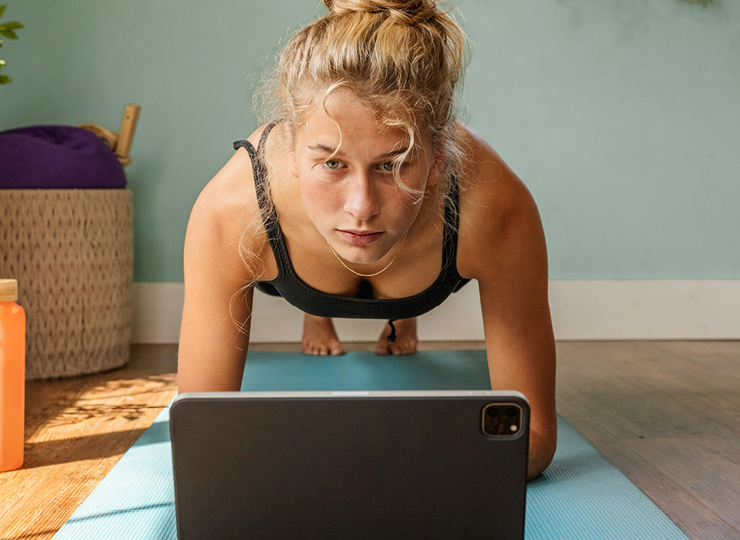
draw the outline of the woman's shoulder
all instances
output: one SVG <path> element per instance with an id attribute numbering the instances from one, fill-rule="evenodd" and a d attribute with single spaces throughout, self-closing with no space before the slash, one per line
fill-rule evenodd
<path id="1" fill-rule="evenodd" d="M 462 190 L 461 199 L 476 204 L 495 209 L 500 212 L 508 213 L 519 208 L 531 198 L 529 191 L 525 185 L 505 162 L 501 156 L 472 127 L 462 124 L 458 124 L 458 131 L 463 152 L 461 183 Z"/>
<path id="2" fill-rule="evenodd" d="M 262 253 L 267 243 L 267 237 L 262 226 L 260 210 L 257 198 L 251 159 L 245 148 L 239 147 L 229 160 L 213 178 L 208 182 L 199 195 L 191 212 L 186 238 L 186 257 L 189 245 L 196 250 L 208 245 L 216 258 L 228 264 L 237 262 L 245 250 L 252 253 Z M 246 139 L 256 148 L 264 126 L 262 126 Z"/>
<path id="3" fill-rule="evenodd" d="M 464 152 L 460 185 L 460 225 L 458 261 L 458 270 L 466 277 L 471 277 L 480 270 L 477 266 L 484 265 L 491 269 L 494 262 L 480 255 L 483 253 L 497 253 L 496 260 L 501 260 L 514 245 L 527 241 L 533 230 L 541 226 L 538 210 L 530 191 L 494 149 L 471 127 L 459 123 L 458 131 Z"/>
<path id="4" fill-rule="evenodd" d="M 260 215 L 255 182 L 252 158 L 244 146 L 239 146 L 229 160 L 215 176 L 206 185 L 199 196 L 194 207 L 211 219 L 215 219 L 224 227 L 234 227 L 239 231 L 255 216 Z M 256 151 L 259 146 L 259 141 L 267 125 L 263 125 L 256 130 L 246 139 Z"/>

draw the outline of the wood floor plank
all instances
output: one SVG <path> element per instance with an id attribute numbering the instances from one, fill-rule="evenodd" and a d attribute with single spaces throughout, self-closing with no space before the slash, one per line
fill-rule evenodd
<path id="1" fill-rule="evenodd" d="M 593 444 L 613 462 L 665 512 L 694 539 L 732 538 L 739 533 L 738 520 L 740 513 L 740 482 L 733 464 L 738 462 L 740 433 L 738 429 L 739 386 L 736 377 L 740 363 L 740 342 L 691 342 L 558 342 L 558 404 L 560 412 Z M 630 468 L 625 460 L 631 455 L 639 466 Z M 655 486 L 670 486 L 670 489 L 656 491 Z M 694 508 L 692 513 L 687 512 L 686 501 Z M 647 472 L 650 476 L 646 481 L 642 478 Z"/>
<path id="2" fill-rule="evenodd" d="M 674 522 L 688 537 L 694 540 L 740 540 L 740 533 L 729 524 L 711 508 L 698 502 L 695 494 L 686 489 L 642 456 L 604 430 L 598 423 L 590 419 L 584 414 L 570 420 L 571 425 L 624 474 Z"/>
<path id="3" fill-rule="evenodd" d="M 630 440 L 623 442 L 684 489 L 692 493 L 695 498 L 708 508 L 712 510 L 733 528 L 740 528 L 740 489 L 740 464 L 737 460 L 739 445 L 735 444 L 733 450 L 734 460 L 725 454 L 727 438 L 701 438 L 691 439 L 681 438 Z"/>

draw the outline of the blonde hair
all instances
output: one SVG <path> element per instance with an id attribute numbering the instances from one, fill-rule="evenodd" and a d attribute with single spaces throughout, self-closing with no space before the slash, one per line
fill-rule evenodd
<path id="1" fill-rule="evenodd" d="M 283 120 L 292 140 L 296 130 L 305 123 L 308 112 L 318 105 L 326 109 L 327 96 L 339 89 L 348 89 L 372 108 L 381 124 L 391 127 L 399 127 L 406 132 L 407 150 L 393 159 L 398 166 L 419 148 L 422 134 L 429 134 L 435 154 L 444 160 L 436 192 L 443 200 L 450 198 L 456 173 L 460 171 L 462 150 L 456 131 L 456 92 L 469 58 L 469 44 L 464 32 L 449 13 L 439 9 L 436 0 L 322 0 L 330 12 L 294 34 L 281 52 L 273 72 L 268 71 L 254 97 L 256 114 L 261 121 Z M 269 168 L 272 148 L 282 153 L 289 141 L 269 143 L 270 152 L 262 151 L 259 156 Z M 422 198 L 425 194 L 404 184 L 396 166 L 395 177 L 399 187 L 411 197 Z M 246 230 L 239 245 L 242 259 L 248 264 L 256 254 L 249 252 Z M 260 206 L 269 209 L 273 207 L 268 176 Z"/>
<path id="2" fill-rule="evenodd" d="M 443 195 L 450 193 L 453 176 L 460 166 L 461 150 L 456 135 L 455 97 L 469 57 L 468 41 L 463 31 L 449 13 L 439 9 L 435 0 L 322 0 L 330 12 L 297 32 L 280 53 L 276 73 L 268 78 L 256 95 L 256 108 L 267 110 L 271 118 L 282 117 L 292 133 L 305 122 L 308 111 L 317 106 L 324 107 L 329 94 L 338 89 L 348 89 L 371 107 L 384 125 L 402 128 L 407 134 L 408 151 L 396 157 L 397 164 L 402 163 L 417 146 L 420 134 L 428 132 L 436 154 L 444 160 L 441 191 Z M 400 187 L 410 195 L 420 196 L 402 182 L 400 175 L 395 175 Z"/>

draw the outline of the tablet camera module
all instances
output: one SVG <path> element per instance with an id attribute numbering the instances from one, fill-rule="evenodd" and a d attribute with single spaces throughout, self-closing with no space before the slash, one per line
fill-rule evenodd
<path id="1" fill-rule="evenodd" d="M 493 403 L 484 407 L 482 414 L 482 424 L 484 435 L 497 437 L 504 436 L 512 436 L 517 434 L 520 429 L 522 413 L 521 409 L 518 405 L 502 403 Z"/>

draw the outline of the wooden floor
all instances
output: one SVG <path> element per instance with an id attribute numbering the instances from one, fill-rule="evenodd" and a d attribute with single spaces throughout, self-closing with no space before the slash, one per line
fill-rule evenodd
<path id="1" fill-rule="evenodd" d="M 692 540 L 740 540 L 740 342 L 641 341 L 637 342 L 558 342 L 558 411 L 670 517 Z M 176 395 L 176 345 L 140 345 L 132 347 L 132 360 L 126 368 L 90 377 L 27 383 L 25 465 L 21 470 L 0 474 L 0 540 L 50 538 L 150 424 L 162 407 Z M 482 343 L 449 343 L 423 343 L 423 349 L 482 348 Z M 296 350 L 297 345 L 252 345 L 253 350 Z M 349 344 L 348 349 L 372 350 L 372 344 Z"/>

